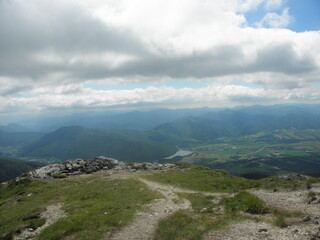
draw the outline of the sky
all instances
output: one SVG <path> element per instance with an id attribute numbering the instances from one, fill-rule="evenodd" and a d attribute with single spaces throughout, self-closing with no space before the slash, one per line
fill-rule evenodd
<path id="1" fill-rule="evenodd" d="M 123 0 L 0 0 L 0 117 L 9 115 L 102 109 L 128 109 L 159 108 L 228 107 L 252 105 L 265 105 L 291 103 L 320 103 L 320 13 L 320 0 Z"/>

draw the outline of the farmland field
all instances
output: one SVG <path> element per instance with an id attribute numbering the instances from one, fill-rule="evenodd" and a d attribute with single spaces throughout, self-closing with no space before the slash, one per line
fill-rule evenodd
<path id="1" fill-rule="evenodd" d="M 319 131 L 312 130 L 308 131 L 286 130 L 279 130 L 273 133 L 261 133 L 254 135 L 236 138 L 223 138 L 219 139 L 214 142 L 209 142 L 192 145 L 189 146 L 189 150 L 193 151 L 194 155 L 181 159 L 185 162 L 206 166 L 211 168 L 224 169 L 233 174 L 253 178 L 258 178 L 281 173 L 294 172 L 316 175 L 320 174 L 320 150 Z"/>

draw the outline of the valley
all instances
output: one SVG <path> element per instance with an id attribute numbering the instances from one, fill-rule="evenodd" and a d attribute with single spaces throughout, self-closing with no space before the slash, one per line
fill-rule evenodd
<path id="1" fill-rule="evenodd" d="M 18 124 L 11 124 L 0 127 L 0 156 L 4 159 L 14 159 L 28 164 L 43 165 L 75 158 L 89 159 L 98 155 L 104 155 L 118 159 L 125 162 L 181 162 L 190 163 L 215 169 L 223 169 L 235 175 L 256 179 L 279 174 L 296 172 L 316 176 L 320 175 L 319 149 L 320 145 L 320 114 L 319 105 L 296 105 L 253 106 L 231 109 L 214 109 L 204 108 L 200 109 L 170 110 L 162 109 L 143 112 L 113 113 L 97 114 L 92 117 L 85 113 L 82 117 L 78 115 L 61 118 L 50 118 L 24 125 Z M 30 131 L 32 125 L 33 131 Z"/>
<path id="2" fill-rule="evenodd" d="M 253 178 L 258 178 L 290 172 L 299 172 L 311 175 L 318 176 L 320 172 L 320 143 L 318 140 L 320 135 L 320 131 L 316 130 L 309 131 L 307 130 L 302 131 L 300 130 L 292 129 L 290 130 L 278 130 L 272 133 L 260 133 L 237 138 L 222 138 L 218 139 L 213 142 L 209 142 L 191 145 L 188 148 L 193 151 L 193 156 L 183 157 L 180 161 L 209 167 L 215 169 L 223 169 L 235 175 Z"/>

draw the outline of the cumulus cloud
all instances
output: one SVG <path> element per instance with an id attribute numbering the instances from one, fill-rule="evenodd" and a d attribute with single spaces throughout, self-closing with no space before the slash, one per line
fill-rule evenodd
<path id="1" fill-rule="evenodd" d="M 1 97 L 0 106 L 0 110 L 6 112 L 22 110 L 27 111 L 40 111 L 56 109 L 92 108 L 105 108 L 117 106 L 119 107 L 123 105 L 129 107 L 141 103 L 147 104 L 150 106 L 170 106 L 199 107 L 203 106 L 218 107 L 228 107 L 240 105 L 249 105 L 253 103 L 270 104 L 290 102 L 308 103 L 320 100 L 320 92 L 316 89 L 304 88 L 300 88 L 292 90 L 283 89 L 273 90 L 275 89 L 254 88 L 232 84 L 227 85 L 216 83 L 205 87 L 196 89 L 190 88 L 184 88 L 178 89 L 171 87 L 164 86 L 156 87 L 152 86 L 144 89 L 140 88 L 136 88 L 131 90 L 97 90 L 91 89 L 78 85 L 74 85 L 52 89 L 43 89 L 42 94 L 35 96 L 6 98 L 8 97 Z"/>
<path id="2" fill-rule="evenodd" d="M 31 105 L 39 110 L 54 107 L 70 108 L 80 106 L 105 106 L 145 102 L 168 103 L 181 102 L 191 98 L 195 103 L 205 105 L 205 100 L 198 100 L 198 90 L 188 89 L 183 92 L 171 88 L 143 89 L 127 92 L 120 91 L 106 92 L 83 88 L 84 84 L 123 85 L 135 83 L 163 83 L 167 80 L 192 81 L 208 80 L 221 84 L 226 97 L 228 91 L 233 92 L 234 82 L 255 84 L 260 88 L 259 96 L 266 91 L 298 91 L 320 81 L 318 77 L 320 73 L 320 33 L 316 31 L 299 33 L 286 29 L 292 18 L 282 0 L 232 0 L 228 1 L 212 0 L 90 0 L 51 1 L 47 0 L 8 0 L 0 2 L 0 77 L 2 104 L 2 110 L 18 109 Z M 268 11 L 282 11 L 282 13 L 268 12 L 255 28 L 247 27 L 246 14 L 262 6 Z M 230 105 L 234 103 L 229 99 L 241 99 L 239 95 L 227 98 Z M 216 88 L 206 88 L 201 91 L 210 91 L 217 92 Z M 216 94 L 213 101 L 224 100 Z M 245 95 L 244 99 L 253 99 L 252 95 Z M 251 92 L 250 88 L 244 88 L 247 93 Z M 205 92 L 200 92 L 199 99 Z M 278 99 L 285 99 L 282 94 Z M 105 94 L 110 96 L 114 98 L 106 98 Z"/>
<path id="3" fill-rule="evenodd" d="M 282 28 L 286 27 L 290 24 L 293 19 L 293 18 L 289 13 L 289 8 L 287 8 L 282 11 L 281 15 L 275 12 L 271 12 L 266 14 L 262 19 L 260 22 L 259 22 L 255 24 L 259 27 L 263 27 Z"/>
<path id="4" fill-rule="evenodd" d="M 283 4 L 283 0 L 268 0 L 265 4 L 265 8 L 268 10 L 276 9 L 280 8 Z"/>

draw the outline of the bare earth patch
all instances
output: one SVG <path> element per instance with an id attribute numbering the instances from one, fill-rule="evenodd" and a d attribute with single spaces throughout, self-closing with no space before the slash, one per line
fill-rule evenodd
<path id="1" fill-rule="evenodd" d="M 107 239 L 116 240 L 146 240 L 153 239 L 154 234 L 159 220 L 168 216 L 172 213 L 178 210 L 187 209 L 191 207 L 191 205 L 189 201 L 185 199 L 181 199 L 174 193 L 177 189 L 170 186 L 161 185 L 154 182 L 148 181 L 143 179 L 139 179 L 143 182 L 151 189 L 157 190 L 163 194 L 164 198 L 162 199 L 157 199 L 145 207 L 147 209 L 143 212 L 138 213 L 136 218 L 132 224 L 119 231 L 115 233 Z"/>
<path id="2" fill-rule="evenodd" d="M 247 222 L 238 223 L 230 226 L 226 229 L 221 231 L 217 231 L 209 233 L 205 238 L 205 240 L 308 240 L 312 239 L 312 232 L 316 232 L 320 225 L 312 225 L 312 228 L 309 224 L 303 223 L 296 226 L 291 226 L 287 228 L 279 228 L 272 225 L 269 223 L 263 222 L 245 221 Z"/>
<path id="3" fill-rule="evenodd" d="M 292 191 L 286 190 L 276 192 L 263 190 L 257 190 L 253 191 L 249 191 L 264 201 L 269 205 L 277 208 L 284 209 L 290 211 L 299 211 L 311 215 L 320 215 L 320 208 L 319 204 L 307 204 L 307 195 L 310 190 L 296 190 Z M 315 192 L 320 193 L 320 185 L 314 185 L 311 190 L 311 191 Z"/>
<path id="4" fill-rule="evenodd" d="M 19 235 L 13 238 L 15 239 L 13 240 L 35 239 L 37 235 L 41 233 L 44 229 L 58 221 L 61 218 L 67 215 L 65 213 L 61 208 L 62 208 L 62 204 L 57 204 L 55 205 L 51 205 L 47 207 L 46 211 L 45 211 L 40 214 L 40 218 L 45 218 L 46 220 L 45 224 L 35 230 L 27 229 L 26 229 Z"/>
<path id="5" fill-rule="evenodd" d="M 320 239 L 320 204 L 307 204 L 307 195 L 310 190 L 284 190 L 275 192 L 266 190 L 254 190 L 249 192 L 251 192 L 264 201 L 270 206 L 289 211 L 297 211 L 305 213 L 307 215 L 314 216 L 309 220 L 304 222 L 302 219 L 296 223 L 286 228 L 280 228 L 265 222 L 260 222 L 248 221 L 231 225 L 226 230 L 210 232 L 205 238 L 205 240 L 303 240 Z M 320 185 L 314 185 L 311 191 L 318 193 L 320 192 Z"/>

